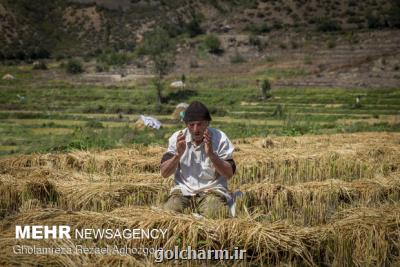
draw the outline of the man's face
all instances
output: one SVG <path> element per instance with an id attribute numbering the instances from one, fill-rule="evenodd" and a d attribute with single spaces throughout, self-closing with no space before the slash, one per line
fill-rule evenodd
<path id="1" fill-rule="evenodd" d="M 186 122 L 187 128 L 188 128 L 193 140 L 198 143 L 201 143 L 203 140 L 203 136 L 206 130 L 209 125 L 209 122 L 207 121 L 192 121 L 187 123 Z"/>

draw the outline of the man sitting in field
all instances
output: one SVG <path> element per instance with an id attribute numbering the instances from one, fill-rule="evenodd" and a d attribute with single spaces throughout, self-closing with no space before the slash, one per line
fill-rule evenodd
<path id="1" fill-rule="evenodd" d="M 235 172 L 236 167 L 232 157 L 234 147 L 226 135 L 220 130 L 208 127 L 211 120 L 210 114 L 206 106 L 200 102 L 194 101 L 188 107 L 185 112 L 183 120 L 187 127 L 183 130 L 175 132 L 169 139 L 168 151 L 163 156 L 161 162 L 161 176 L 168 177 L 175 173 L 175 185 L 172 189 L 168 200 L 164 205 L 165 209 L 180 212 L 190 211 L 199 213 L 207 217 L 214 218 L 226 217 L 229 213 L 228 204 L 232 204 L 232 198 L 227 188 L 227 181 Z"/>

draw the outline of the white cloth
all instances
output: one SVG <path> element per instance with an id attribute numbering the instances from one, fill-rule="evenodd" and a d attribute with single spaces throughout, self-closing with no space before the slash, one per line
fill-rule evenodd
<path id="1" fill-rule="evenodd" d="M 232 212 L 231 208 L 234 207 L 234 200 L 227 188 L 227 178 L 222 176 L 218 176 L 214 166 L 210 159 L 205 153 L 204 142 L 197 146 L 192 142 L 192 138 L 188 129 L 186 128 L 182 131 L 185 136 L 186 145 L 186 149 L 180 160 L 180 163 L 175 173 L 175 181 L 176 185 L 170 191 L 180 190 L 184 196 L 192 196 L 200 193 L 213 192 L 224 196 L 226 199 L 230 208 L 231 216 L 234 216 L 234 211 Z M 234 150 L 234 146 L 225 134 L 220 130 L 213 128 L 208 128 L 212 141 L 213 152 L 223 160 L 227 160 L 232 159 L 232 155 Z M 176 131 L 170 138 L 167 153 L 176 154 L 176 145 L 177 137 L 180 131 Z"/>
<path id="2" fill-rule="evenodd" d="M 177 108 L 181 108 L 186 109 L 189 105 L 190 104 L 184 103 L 180 103 L 175 107 Z"/>
<path id="3" fill-rule="evenodd" d="M 156 119 L 152 117 L 148 116 L 140 115 L 140 119 L 144 122 L 145 126 L 159 130 L 161 126 L 161 123 Z"/>
<path id="4" fill-rule="evenodd" d="M 173 81 L 170 85 L 170 87 L 175 88 L 181 88 L 185 87 L 185 83 L 183 81 L 179 80 L 180 81 Z"/>

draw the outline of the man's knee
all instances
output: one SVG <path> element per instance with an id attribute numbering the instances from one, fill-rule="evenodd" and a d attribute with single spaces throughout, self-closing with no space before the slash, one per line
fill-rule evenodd
<path id="1" fill-rule="evenodd" d="M 229 214 L 229 211 L 227 203 L 225 197 L 214 194 L 207 194 L 201 201 L 200 203 L 199 210 L 201 214 L 208 218 L 216 219 L 221 218 L 227 218 Z"/>
<path id="2" fill-rule="evenodd" d="M 185 211 L 189 206 L 190 202 L 188 198 L 184 196 L 180 193 L 172 193 L 169 197 L 167 201 L 164 203 L 163 207 L 165 210 L 169 210 L 181 213 Z"/>

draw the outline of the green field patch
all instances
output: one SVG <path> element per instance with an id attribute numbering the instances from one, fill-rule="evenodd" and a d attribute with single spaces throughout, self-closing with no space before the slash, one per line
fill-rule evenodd
<path id="1" fill-rule="evenodd" d="M 0 151 L 12 151 L 16 149 L 18 147 L 14 146 L 0 145 Z"/>
<path id="2" fill-rule="evenodd" d="M 221 118 L 219 117 L 217 118 L 213 118 L 213 123 L 243 123 L 251 125 L 262 125 L 266 126 L 277 125 L 283 125 L 283 121 L 277 120 L 272 120 L 268 119 L 263 120 L 259 119 L 243 119 L 231 117 L 225 117 Z"/>
<path id="3" fill-rule="evenodd" d="M 64 135 L 72 133 L 75 130 L 68 128 L 35 128 L 31 130 L 34 135 Z"/>
<path id="4" fill-rule="evenodd" d="M 43 119 L 8 119 L 3 121 L 8 122 L 10 122 L 15 124 L 24 125 L 36 126 L 49 127 L 70 126 L 80 126 L 84 125 L 84 121 L 75 120 L 71 120 Z"/>
<path id="5" fill-rule="evenodd" d="M 389 125 L 393 125 L 400 124 L 400 114 L 399 116 L 391 115 L 384 115 L 380 116 L 361 119 L 350 119 L 352 120 L 346 119 L 342 119 L 337 121 L 337 123 L 346 125 L 350 124 L 359 123 L 367 123 L 371 125 L 382 123 L 386 123 Z"/>
<path id="6" fill-rule="evenodd" d="M 118 122 L 109 121 L 105 122 L 102 122 L 102 124 L 106 127 L 121 127 L 125 126 L 129 127 L 133 127 L 134 122 Z"/>
<path id="7" fill-rule="evenodd" d="M 306 74 L 308 73 L 303 69 L 297 68 L 288 69 L 288 68 L 283 69 L 273 68 L 264 68 L 266 69 L 256 72 L 256 76 L 262 79 L 263 78 L 267 78 L 273 80 L 285 79 L 290 78 L 307 75 Z"/>
<path id="8" fill-rule="evenodd" d="M 71 115 L 81 118 L 90 119 L 99 119 L 104 121 L 113 120 L 119 120 L 119 114 L 111 113 L 71 113 Z M 139 115 L 135 114 L 122 114 L 123 119 L 126 119 L 130 121 L 134 121 L 137 120 Z"/>

